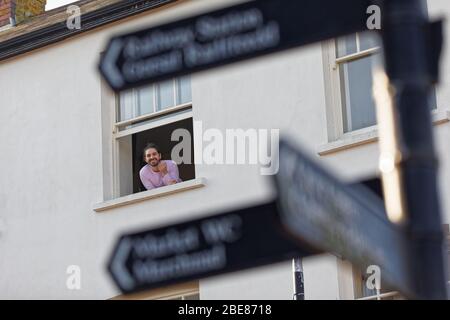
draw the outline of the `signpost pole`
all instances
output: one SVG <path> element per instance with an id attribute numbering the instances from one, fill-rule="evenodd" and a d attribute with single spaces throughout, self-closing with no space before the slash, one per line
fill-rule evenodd
<path id="1" fill-rule="evenodd" d="M 379 113 L 380 131 L 380 165 L 383 181 L 385 189 L 386 206 L 390 220 L 403 227 L 409 237 L 409 254 L 411 273 L 419 298 L 430 299 L 447 299 L 446 284 L 446 265 L 444 257 L 444 242 L 438 197 L 437 174 L 437 158 L 433 142 L 431 117 L 428 99 L 434 82 L 437 78 L 437 67 L 441 42 L 440 25 L 428 23 L 422 0 L 392 0 L 383 2 L 382 12 L 383 20 L 382 33 L 386 71 L 389 81 L 387 87 L 392 92 L 391 115 L 393 131 L 390 137 L 382 134 L 382 122 L 387 120 Z M 382 148 L 390 143 L 395 146 L 393 153 Z M 377 94 L 375 90 L 375 99 L 381 99 Z M 394 185 L 396 190 L 391 189 Z"/>
<path id="2" fill-rule="evenodd" d="M 305 300 L 304 291 L 304 283 L 303 270 L 302 259 L 300 258 L 294 258 L 292 262 L 293 264 L 293 268 L 294 288 L 294 292 L 293 299 L 296 300 Z"/>

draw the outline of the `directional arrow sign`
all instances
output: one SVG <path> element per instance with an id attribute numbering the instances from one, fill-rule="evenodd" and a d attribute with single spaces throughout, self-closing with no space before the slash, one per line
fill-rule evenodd
<path id="1" fill-rule="evenodd" d="M 366 30 L 367 10 L 372 0 L 282 0 L 257 0 L 189 18 L 168 24 L 114 37 L 110 41 L 100 63 L 100 71 L 112 88 L 117 91 L 206 69 L 323 40 L 355 32 Z"/>
<path id="2" fill-rule="evenodd" d="M 280 168 L 275 180 L 278 191 L 280 213 L 284 224 L 291 234 L 319 249 L 330 252 L 349 260 L 356 265 L 363 267 L 373 264 L 379 266 L 381 270 L 381 277 L 408 297 L 415 297 L 415 286 L 410 271 L 407 240 L 402 230 L 388 221 L 384 209 L 383 203 L 380 198 L 363 187 L 343 184 L 329 173 L 303 154 L 298 148 L 285 141 L 281 141 L 279 150 Z"/>
<path id="3" fill-rule="evenodd" d="M 273 263 L 296 257 L 302 257 L 320 252 L 305 245 L 300 249 L 296 238 L 290 238 L 282 228 L 275 202 L 230 212 L 169 226 L 122 236 L 116 245 L 107 268 L 122 292 L 129 293 L 154 288 L 205 277 Z"/>

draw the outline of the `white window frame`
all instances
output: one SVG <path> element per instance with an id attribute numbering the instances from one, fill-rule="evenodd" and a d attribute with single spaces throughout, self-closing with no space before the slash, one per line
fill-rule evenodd
<path id="1" fill-rule="evenodd" d="M 191 115 L 192 118 L 192 102 L 189 102 L 172 107 L 152 113 L 151 113 L 127 120 L 119 122 L 114 123 L 113 136 L 115 139 L 123 137 L 143 131 L 188 118 L 187 114 Z M 155 119 L 155 121 L 137 126 L 129 129 L 119 130 L 119 128 L 128 125 L 148 120 L 152 120 L 150 119 Z M 181 113 L 175 113 L 178 111 L 184 110 L 186 109 L 190 109 Z M 161 116 L 173 114 L 169 117 L 163 118 Z"/>
<path id="2" fill-rule="evenodd" d="M 374 47 L 366 50 L 360 51 L 360 42 L 359 33 L 356 39 L 356 53 L 347 55 L 339 58 L 336 51 L 337 39 L 332 39 L 322 42 L 322 55 L 324 70 L 324 78 L 326 102 L 327 133 L 328 139 L 328 143 L 319 147 L 318 153 L 322 155 L 336 151 L 345 149 L 349 146 L 355 146 L 370 142 L 376 141 L 378 136 L 377 130 L 378 126 L 375 125 L 355 130 L 344 133 L 343 110 L 341 95 L 341 83 L 339 73 L 339 65 L 343 63 L 352 61 L 376 54 L 381 53 L 381 47 Z M 440 111 L 438 100 L 437 89 L 436 92 L 436 105 L 431 112 L 434 124 L 438 124 L 450 121 L 449 111 Z M 428 14 L 429 8 L 427 0 L 421 1 Z"/>
<path id="3" fill-rule="evenodd" d="M 342 112 L 341 85 L 338 66 L 338 63 L 343 63 L 367 56 L 376 54 L 380 52 L 380 47 L 376 47 L 342 57 L 337 58 L 336 47 L 336 39 L 326 41 L 322 42 L 322 53 L 324 80 L 324 87 L 326 103 L 327 141 L 317 147 L 317 153 L 322 156 L 326 155 L 369 143 L 378 141 L 378 125 L 375 125 L 344 133 L 343 115 Z M 439 125 L 450 121 L 450 111 L 440 108 L 438 91 L 436 87 L 436 104 L 431 111 L 432 120 L 434 125 Z"/>
<path id="4" fill-rule="evenodd" d="M 173 98 L 174 106 L 160 110 L 157 110 L 158 103 L 160 91 L 158 89 L 161 83 L 156 83 L 148 86 L 153 92 L 153 111 L 144 115 L 136 116 L 137 112 L 136 107 L 139 105 L 138 100 L 138 96 L 137 92 L 142 88 L 135 88 L 128 90 L 132 92 L 134 100 L 134 107 L 133 114 L 136 115 L 129 119 L 121 121 L 117 121 L 120 114 L 119 110 L 120 106 L 120 94 L 117 95 L 117 101 L 116 118 L 115 118 L 117 122 L 116 125 L 118 127 L 135 122 L 141 121 L 152 117 L 152 115 L 158 115 L 163 114 L 168 109 L 172 109 L 184 104 L 178 103 L 178 87 L 177 83 L 180 78 L 174 78 L 166 81 L 172 81 L 172 86 Z"/>
<path id="5" fill-rule="evenodd" d="M 380 53 L 381 47 L 377 46 L 369 49 L 361 50 L 360 43 L 360 33 L 356 33 L 356 52 L 351 54 L 346 55 L 338 58 L 336 53 L 335 58 L 335 68 L 337 75 L 339 83 L 340 88 L 342 84 L 340 80 L 339 70 L 344 64 L 378 54 Z M 342 120 L 342 132 L 343 136 L 351 132 L 357 131 L 362 129 L 354 130 L 351 128 L 352 124 L 351 114 L 350 110 L 352 107 L 351 105 L 349 109 L 346 105 L 344 110 L 342 103 L 342 98 L 340 93 L 341 114 L 341 118 L 343 112 L 345 112 L 348 120 L 349 131 L 344 133 L 344 124 Z M 345 101 L 350 102 L 350 96 L 349 83 L 348 79 L 345 79 L 346 84 L 345 89 L 345 95 L 346 93 Z M 364 129 L 369 127 L 365 127 Z"/>
<path id="6" fill-rule="evenodd" d="M 121 195 L 120 160 L 120 152 L 119 139 L 135 134 L 139 132 L 145 131 L 190 118 L 193 118 L 192 102 L 175 105 L 171 107 L 156 111 L 158 90 L 154 90 L 160 83 L 156 83 L 152 85 L 154 91 L 153 98 L 153 108 L 154 112 L 146 114 L 122 121 L 118 121 L 120 112 L 120 93 L 115 94 L 115 103 L 114 110 L 112 113 L 112 122 L 113 126 L 112 131 L 112 138 L 113 144 L 112 148 L 113 160 L 112 166 L 113 170 L 112 178 L 113 188 L 113 199 L 119 198 L 128 195 Z M 173 83 L 174 103 L 177 103 L 177 84 L 178 78 L 172 79 Z M 121 127 L 138 123 L 144 121 L 149 121 L 148 123 L 144 123 L 130 128 L 120 130 Z M 138 100 L 137 90 L 133 89 L 134 98 Z M 135 114 L 136 110 L 133 111 Z"/>
<path id="7" fill-rule="evenodd" d="M 377 126 L 376 125 L 356 130 L 351 130 L 347 132 L 344 132 L 344 121 L 343 117 L 344 107 L 342 103 L 341 90 L 341 85 L 339 70 L 340 66 L 346 63 L 374 55 L 380 53 L 381 49 L 379 46 L 360 51 L 359 33 L 356 39 L 357 52 L 340 57 L 337 54 L 336 44 L 337 44 L 335 39 L 329 40 L 322 43 L 322 48 L 324 67 L 324 76 L 326 96 L 327 114 L 327 122 L 328 142 L 348 139 L 357 134 L 375 130 Z"/>

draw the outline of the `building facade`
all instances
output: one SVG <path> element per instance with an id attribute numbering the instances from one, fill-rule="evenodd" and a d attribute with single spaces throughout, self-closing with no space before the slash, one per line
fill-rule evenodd
<path id="1" fill-rule="evenodd" d="M 239 2 L 222 0 L 136 1 L 93 0 L 75 2 L 81 11 L 80 29 L 70 29 L 65 22 L 75 11 L 67 11 L 65 7 L 48 11 L 17 24 L 6 24 L 0 28 L 0 169 L 0 299 L 100 299 L 123 298 L 106 271 L 106 263 L 119 236 L 124 233 L 151 228 L 263 202 L 273 197 L 275 191 L 267 176 L 262 175 L 258 164 L 221 164 L 208 161 L 204 154 L 212 129 L 226 137 L 227 129 L 275 130 L 301 144 L 311 156 L 349 183 L 378 176 L 378 137 L 374 107 L 371 96 L 371 63 L 380 57 L 377 41 L 363 33 L 287 51 L 117 94 L 110 89 L 98 72 L 98 63 L 109 37 L 142 28 L 154 26 Z M 139 294 L 132 297 L 142 299 L 293 299 L 292 260 L 275 264 Z M 350 263 L 332 255 L 327 254 L 303 259 L 305 299 L 356 299 L 372 295 L 364 286 L 365 272 L 354 269 Z M 137 173 L 142 165 L 141 149 L 149 141 L 157 142 L 163 148 L 163 156 L 168 158 L 176 142 L 170 140 L 173 131 L 180 128 L 192 134 L 190 156 L 196 164 L 179 166 L 182 183 L 147 191 L 140 185 Z M 431 99 L 435 141 L 440 161 L 439 177 L 443 220 L 446 225 L 450 220 L 450 83 L 450 55 L 445 45 L 442 57 L 441 81 Z M 450 4 L 444 0 L 427 0 L 428 13 L 432 18 L 450 14 Z M 79 285 L 71 285 L 75 275 L 80 275 Z M 446 44 L 450 41 L 446 24 Z"/>

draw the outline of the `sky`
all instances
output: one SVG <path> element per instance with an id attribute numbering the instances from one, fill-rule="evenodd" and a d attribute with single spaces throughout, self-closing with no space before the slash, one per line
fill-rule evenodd
<path id="1" fill-rule="evenodd" d="M 75 2 L 77 1 L 71 0 L 47 0 L 46 9 L 46 10 L 50 10 L 54 8 L 55 8 L 71 3 Z"/>

